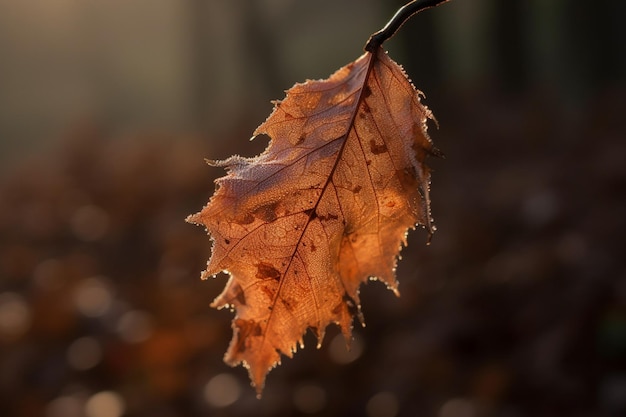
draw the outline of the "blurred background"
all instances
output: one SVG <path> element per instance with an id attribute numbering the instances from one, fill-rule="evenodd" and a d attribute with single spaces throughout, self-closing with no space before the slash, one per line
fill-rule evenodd
<path id="1" fill-rule="evenodd" d="M 323 347 L 316 351 L 314 336 L 305 336 L 306 347 L 269 374 L 263 400 L 256 400 L 244 368 L 230 368 L 221 361 L 231 336 L 231 313 L 208 308 L 227 280 L 223 275 L 205 282 L 198 278 L 210 254 L 210 241 L 202 229 L 183 222 L 187 215 L 200 210 L 214 190 L 212 181 L 224 172 L 204 165 L 204 158 L 219 159 L 235 153 L 251 156 L 263 151 L 267 139 L 247 140 L 292 83 L 326 76 L 359 56 L 369 35 L 382 27 L 402 2 L 375 0 L 164 0 L 53 1 L 0 1 L 0 416 L 121 417 L 344 415 L 376 417 L 417 416 L 456 417 L 626 416 L 626 270 L 624 258 L 626 223 L 626 3 L 612 0 L 455 0 L 413 18 L 385 46 L 422 92 L 441 125 L 429 132 L 447 159 L 433 161 L 432 209 L 439 230 L 428 247 L 423 230 L 412 231 L 398 267 L 400 299 L 374 281 L 362 286 L 361 297 L 367 328 L 356 325 L 354 347 L 348 353 L 336 328 L 330 328 Z"/>

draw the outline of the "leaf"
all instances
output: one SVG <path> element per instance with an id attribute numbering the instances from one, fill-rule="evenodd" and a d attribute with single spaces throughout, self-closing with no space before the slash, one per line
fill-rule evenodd
<path id="1" fill-rule="evenodd" d="M 262 391 L 266 375 L 280 360 L 281 354 L 292 357 L 308 328 L 312 330 L 321 345 L 326 327 L 332 322 L 339 325 L 347 341 L 351 338 L 352 321 L 355 315 L 362 321 L 359 298 L 359 285 L 373 276 L 399 295 L 395 272 L 397 258 L 408 229 L 421 224 L 430 234 L 434 231 L 429 208 L 429 170 L 423 161 L 428 154 L 439 154 L 427 134 L 427 120 L 434 118 L 402 70 L 381 48 L 377 47 L 336 72 L 326 80 L 308 81 L 290 88 L 284 101 L 277 101 L 270 117 L 255 130 L 254 135 L 269 134 L 271 140 L 266 150 L 254 158 L 233 157 L 209 164 L 227 169 L 228 174 L 216 181 L 216 192 L 202 211 L 188 218 L 190 222 L 205 225 L 213 240 L 212 255 L 202 278 L 224 272 L 231 276 L 224 290 L 211 305 L 217 308 L 230 307 L 237 311 L 232 326 L 235 333 L 224 359 L 232 367 L 243 362 L 258 393 Z"/>

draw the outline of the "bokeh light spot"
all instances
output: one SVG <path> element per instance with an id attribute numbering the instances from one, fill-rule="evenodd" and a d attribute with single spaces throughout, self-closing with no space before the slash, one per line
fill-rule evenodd
<path id="1" fill-rule="evenodd" d="M 307 384 L 298 387 L 294 392 L 293 399 L 294 406 L 301 412 L 309 414 L 314 414 L 323 410 L 326 406 L 327 400 L 325 391 L 319 386 L 311 384 Z"/>
<path id="2" fill-rule="evenodd" d="M 62 274 L 62 263 L 56 259 L 48 259 L 39 263 L 35 268 L 33 272 L 33 281 L 40 290 L 51 291 L 60 288 L 64 282 L 64 278 Z"/>
<path id="3" fill-rule="evenodd" d="M 461 398 L 455 398 L 451 399 L 443 404 L 439 412 L 439 417 L 472 417 L 476 415 L 474 407 L 471 402 L 465 399 Z"/>
<path id="4" fill-rule="evenodd" d="M 120 318 L 117 324 L 117 330 L 120 338 L 129 343 L 139 343 L 145 341 L 151 336 L 153 327 L 153 321 L 150 315 L 144 311 L 134 310 L 126 313 Z"/>
<path id="5" fill-rule="evenodd" d="M 74 298 L 76 307 L 81 314 L 88 317 L 99 317 L 104 315 L 110 309 L 112 302 L 112 295 L 108 285 L 101 277 L 93 277 L 83 280 L 77 287 L 74 294 L 75 298 Z"/>
<path id="6" fill-rule="evenodd" d="M 32 314 L 28 305 L 21 295 L 10 292 L 0 293 L 0 338 L 17 338 L 23 335 L 30 327 Z"/>
<path id="7" fill-rule="evenodd" d="M 555 193 L 551 190 L 541 190 L 527 197 L 522 206 L 523 216 L 527 223 L 532 226 L 541 226 L 553 220 L 557 215 L 560 209 L 558 199 Z"/>
<path id="8" fill-rule="evenodd" d="M 78 239 L 88 242 L 96 241 L 102 238 L 107 232 L 109 225 L 109 215 L 102 208 L 92 205 L 86 205 L 80 207 L 75 211 L 70 220 L 72 230 Z"/>
<path id="9" fill-rule="evenodd" d="M 118 393 L 111 391 L 101 391 L 91 396 L 87 401 L 85 405 L 85 413 L 86 417 L 119 417 L 123 415 L 125 411 L 125 403 L 122 397 Z"/>
<path id="10" fill-rule="evenodd" d="M 363 343 L 361 338 L 357 334 L 353 334 L 353 339 L 350 344 L 350 350 L 347 346 L 343 334 L 339 333 L 332 340 L 329 345 L 328 352 L 331 360 L 339 364 L 348 364 L 358 359 L 363 354 Z"/>
<path id="11" fill-rule="evenodd" d="M 215 376 L 209 380 L 204 389 L 204 398 L 211 406 L 220 408 L 229 406 L 239 399 L 241 392 L 240 384 L 237 379 L 232 375 L 227 373 L 223 373 Z"/>
<path id="12" fill-rule="evenodd" d="M 83 417 L 83 403 L 79 398 L 72 396 L 62 396 L 53 400 L 46 406 L 45 413 L 45 417 Z"/>
<path id="13" fill-rule="evenodd" d="M 67 350 L 66 355 L 67 362 L 73 369 L 81 371 L 90 369 L 96 366 L 102 360 L 102 349 L 98 341 L 91 337 L 82 337 L 77 339 L 71 344 Z"/>
<path id="14" fill-rule="evenodd" d="M 395 394 L 387 391 L 383 391 L 376 394 L 370 398 L 366 405 L 366 413 L 368 417 L 394 417 L 398 414 L 399 408 L 398 400 Z"/>

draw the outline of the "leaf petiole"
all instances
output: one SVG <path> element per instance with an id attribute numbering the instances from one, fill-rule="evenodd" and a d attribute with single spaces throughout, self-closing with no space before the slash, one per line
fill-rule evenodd
<path id="1" fill-rule="evenodd" d="M 436 6 L 450 0 L 414 0 L 401 7 L 382 29 L 371 35 L 363 49 L 368 52 L 373 52 L 378 47 L 382 45 L 385 41 L 393 36 L 396 32 L 410 17 L 419 12 Z"/>

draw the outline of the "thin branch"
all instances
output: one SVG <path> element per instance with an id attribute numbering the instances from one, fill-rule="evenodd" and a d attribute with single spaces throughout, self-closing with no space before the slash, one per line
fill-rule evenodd
<path id="1" fill-rule="evenodd" d="M 376 48 L 380 46 L 388 39 L 392 37 L 405 21 L 415 14 L 422 11 L 436 6 L 450 0 L 414 0 L 401 7 L 381 30 L 371 35 L 364 48 L 367 52 L 373 52 Z"/>

